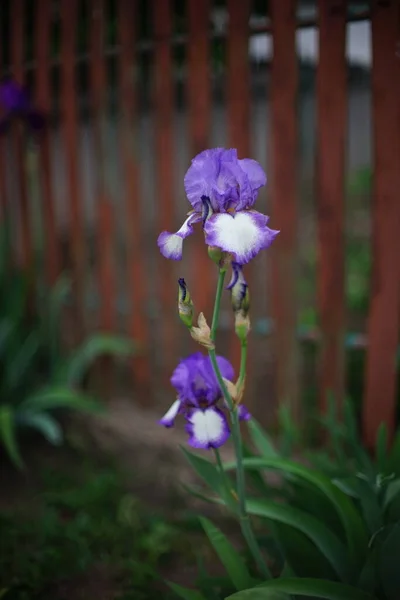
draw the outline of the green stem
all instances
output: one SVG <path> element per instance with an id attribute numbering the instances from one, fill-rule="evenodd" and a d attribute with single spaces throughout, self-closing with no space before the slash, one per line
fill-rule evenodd
<path id="1" fill-rule="evenodd" d="M 253 531 L 246 509 L 245 480 L 241 436 L 238 414 L 224 381 L 217 362 L 216 353 L 215 349 L 209 349 L 209 354 L 212 366 L 224 398 L 229 408 L 232 427 L 232 435 L 236 459 L 237 493 L 239 501 L 239 509 L 240 523 L 243 535 L 253 556 L 258 569 L 265 579 L 270 579 L 271 575 L 262 555 Z M 214 308 L 211 332 L 211 338 L 214 342 L 218 321 L 220 304 L 225 272 L 220 271 Z M 223 468 L 218 452 L 217 459 L 218 466 Z M 244 360 L 246 357 L 247 343 L 244 353 Z M 241 370 L 245 368 L 245 359 L 243 367 L 241 364 Z M 242 349 L 242 360 L 243 358 L 243 347 Z"/>
<path id="2" fill-rule="evenodd" d="M 248 347 L 247 340 L 243 340 L 242 342 L 241 340 L 241 357 L 240 368 L 238 385 L 239 389 L 243 384 L 245 379 L 246 374 L 247 356 L 247 351 Z"/>
<path id="3" fill-rule="evenodd" d="M 214 343 L 219 319 L 220 306 L 224 283 L 226 272 L 225 270 L 220 270 L 217 285 L 216 295 L 215 300 L 212 321 L 210 336 L 211 339 Z"/>

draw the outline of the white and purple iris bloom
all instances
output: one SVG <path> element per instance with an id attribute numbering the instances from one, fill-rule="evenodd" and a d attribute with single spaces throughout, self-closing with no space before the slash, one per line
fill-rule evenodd
<path id="1" fill-rule="evenodd" d="M 219 404 L 226 408 L 222 396 L 222 392 L 213 371 L 209 357 L 197 352 L 182 360 L 172 374 L 171 382 L 177 391 L 177 398 L 159 423 L 167 427 L 173 427 L 177 414 L 183 414 L 187 421 L 186 430 L 189 435 L 188 442 L 192 447 L 206 449 L 217 448 L 223 445 L 230 435 L 230 430 L 226 416 L 218 405 Z M 222 377 L 233 382 L 234 374 L 233 367 L 227 359 L 218 355 L 217 360 Z M 239 420 L 249 420 L 251 416 L 245 406 L 239 405 L 238 410 Z"/>
<path id="2" fill-rule="evenodd" d="M 162 232 L 157 240 L 161 253 L 167 258 L 181 261 L 182 255 L 183 240 L 193 233 L 193 224 L 200 222 L 203 226 L 206 244 L 220 249 L 233 255 L 234 261 L 241 265 L 246 264 L 262 250 L 269 247 L 279 231 L 272 230 L 267 225 L 269 218 L 253 209 L 260 188 L 266 184 L 266 175 L 259 163 L 251 159 L 238 159 L 236 149 L 215 148 L 203 151 L 194 158 L 185 176 L 184 183 L 187 197 L 193 209 L 181 227 L 176 233 Z"/>

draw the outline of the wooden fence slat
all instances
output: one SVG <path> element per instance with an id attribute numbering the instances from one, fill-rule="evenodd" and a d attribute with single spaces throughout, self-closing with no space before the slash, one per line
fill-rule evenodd
<path id="1" fill-rule="evenodd" d="M 299 416 L 298 355 L 298 346 L 296 338 L 297 297 L 296 292 L 297 219 L 297 127 L 296 100 L 298 76 L 295 42 L 296 22 L 296 1 L 272 0 L 271 10 L 273 37 L 273 54 L 271 80 L 271 112 L 272 158 L 271 196 L 274 227 L 281 231 L 272 248 L 272 309 L 276 327 L 275 341 L 276 355 L 277 398 L 281 404 L 287 406 L 291 409 L 293 416 Z"/>
<path id="2" fill-rule="evenodd" d="M 227 97 L 228 134 L 229 146 L 237 149 L 239 158 L 250 157 L 250 94 L 249 43 L 249 22 L 251 7 L 250 0 L 243 0 L 239 3 L 235 0 L 228 0 L 229 24 L 227 43 L 227 60 L 228 64 L 227 77 Z M 237 373 L 240 365 L 240 345 L 234 330 L 231 337 L 229 356 Z M 252 274 L 253 270 L 251 264 L 245 267 L 245 275 L 251 292 Z M 250 372 L 252 361 L 248 359 L 247 380 L 251 381 Z"/>
<path id="3" fill-rule="evenodd" d="M 326 411 L 329 393 L 332 393 L 338 408 L 342 406 L 345 384 L 345 338 L 344 243 L 344 199 L 347 107 L 345 42 L 346 30 L 346 0 L 319 0 L 319 62 L 317 72 L 317 168 L 316 178 L 317 190 L 318 270 L 317 299 L 321 333 L 321 341 L 319 359 L 319 405 L 322 412 Z"/>
<path id="4" fill-rule="evenodd" d="M 135 0 L 119 0 L 118 24 L 120 48 L 119 77 L 119 92 L 121 100 L 120 110 L 121 114 L 119 135 L 121 143 L 121 152 L 124 176 L 126 199 L 126 213 L 128 225 L 126 229 L 127 254 L 128 258 L 127 267 L 128 293 L 132 306 L 129 328 L 130 336 L 139 343 L 143 352 L 133 360 L 133 375 L 138 401 L 147 406 L 152 403 L 153 398 L 150 366 L 149 335 L 149 323 L 146 311 L 149 289 L 143 257 L 143 250 L 147 241 L 144 235 L 140 220 L 141 206 L 138 181 L 139 177 L 136 150 L 136 129 L 137 106 L 135 90 L 135 71 L 136 67 L 135 46 L 136 41 L 135 26 L 137 18 L 137 4 Z"/>
<path id="5" fill-rule="evenodd" d="M 400 60 L 396 54 L 396 45 L 400 39 L 399 16 L 399 3 L 394 0 L 383 3 L 375 1 L 372 8 L 372 46 L 373 62 L 372 77 L 374 160 L 373 234 L 373 263 L 368 330 L 369 343 L 365 377 L 365 394 L 363 406 L 363 426 L 364 440 L 369 447 L 373 446 L 380 423 L 386 423 L 389 433 L 393 434 L 395 423 L 396 399 L 396 358 L 399 335 L 400 281 L 399 257 L 400 253 L 400 203 L 399 198 L 400 176 Z"/>
<path id="6" fill-rule="evenodd" d="M 8 204 L 7 175 L 6 161 L 7 151 L 7 143 L 4 137 L 0 135 L 0 209 L 1 213 L 0 217 L 2 222 L 8 218 L 8 213 L 9 209 Z M 1 43 L 0 46 L 0 74 L 5 70 L 5 61 L 2 52 L 3 48 Z M 0 14 L 0 28 L 2 25 L 2 19 L 3 15 Z"/>
<path id="7" fill-rule="evenodd" d="M 209 30 L 211 4 L 210 0 L 188 0 L 187 6 L 188 30 L 187 57 L 187 74 L 186 93 L 188 108 L 188 124 L 190 144 L 190 155 L 188 163 L 188 168 L 192 158 L 210 146 L 211 112 L 212 108 L 211 99 L 211 65 Z M 204 243 L 204 236 L 200 227 L 195 227 L 195 233 L 189 242 L 193 248 L 193 261 L 196 266 L 197 277 L 190 279 L 190 289 L 197 312 L 203 312 L 210 320 L 214 292 L 213 265 L 208 257 L 207 248 Z"/>
<path id="8" fill-rule="evenodd" d="M 160 232 L 164 230 L 173 231 L 176 224 L 174 216 L 174 158 L 173 91 L 173 70 L 170 41 L 172 30 L 171 0 L 153 0 L 155 46 L 154 53 L 154 116 L 157 202 L 159 209 L 159 219 L 158 228 Z M 172 316 L 176 311 L 176 289 L 177 283 L 173 277 L 173 264 L 159 255 L 160 272 L 159 283 L 159 297 L 161 301 L 162 313 L 161 337 L 162 343 L 162 369 L 168 378 L 175 365 L 176 358 L 176 346 L 174 340 L 176 334 L 174 321 Z"/>
<path id="9" fill-rule="evenodd" d="M 21 123 L 14 123 L 12 129 L 12 133 L 14 149 L 14 156 L 16 168 L 17 187 L 17 191 L 19 203 L 20 237 L 21 244 L 20 248 L 22 265 L 27 268 L 32 258 L 32 239 L 30 227 L 29 203 L 27 181 L 26 158 L 26 142 Z M 24 0 L 15 0 L 11 5 L 10 17 L 11 19 L 10 29 L 11 33 L 11 61 L 13 79 L 20 85 L 24 85 L 24 29 L 25 19 Z"/>
<path id="10" fill-rule="evenodd" d="M 61 0 L 61 96 L 63 120 L 62 119 L 66 163 L 67 169 L 67 196 L 70 213 L 70 218 L 68 234 L 68 240 L 71 244 L 72 266 L 74 278 L 74 289 L 76 316 L 75 320 L 78 337 L 82 334 L 84 326 L 84 301 L 85 255 L 84 224 L 82 213 L 80 182 L 78 167 L 78 124 L 77 105 L 76 54 L 77 6 L 77 0 Z"/>
<path id="11" fill-rule="evenodd" d="M 104 130 L 107 112 L 107 87 L 104 48 L 105 23 L 104 10 L 104 0 L 91 0 L 90 6 L 91 16 L 90 39 L 90 72 L 92 119 L 92 149 L 95 159 L 95 184 L 97 219 L 97 245 L 99 288 L 99 292 L 101 300 L 100 315 L 100 325 L 103 330 L 111 331 L 115 324 L 115 289 L 113 257 L 113 214 L 106 177 L 107 164 L 106 151 L 107 143 Z"/>
<path id="12" fill-rule="evenodd" d="M 45 242 L 45 265 L 47 281 L 53 285 L 60 273 L 60 249 L 57 237 L 57 229 L 54 205 L 54 200 L 51 176 L 51 154 L 49 126 L 46 126 L 40 134 L 39 141 L 39 164 L 42 199 L 41 207 L 43 215 Z M 52 0 L 38 0 L 36 11 L 35 30 L 35 52 L 37 64 L 36 73 L 36 91 L 35 98 L 38 109 L 44 112 L 45 116 L 50 118 L 51 112 L 50 60 L 50 35 L 52 7 Z"/>

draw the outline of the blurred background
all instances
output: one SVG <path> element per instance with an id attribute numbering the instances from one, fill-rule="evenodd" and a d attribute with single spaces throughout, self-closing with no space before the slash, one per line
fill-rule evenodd
<path id="1" fill-rule="evenodd" d="M 3 445 L 0 502 L 3 507 L 0 580 L 7 598 L 145 598 L 162 561 L 192 546 L 196 528 L 176 487 L 188 477 L 177 447 L 184 439 L 183 428 L 165 432 L 156 423 L 174 399 L 169 377 L 179 358 L 198 350 L 177 318 L 177 278 L 185 277 L 197 310 L 211 316 L 216 277 L 200 231 L 186 241 L 181 264 L 161 258 L 155 241 L 162 230 L 177 231 L 189 208 L 182 181 L 192 158 L 207 147 L 237 147 L 239 156 L 257 159 L 269 178 L 257 201 L 257 209 L 271 215 L 270 227 L 282 230 L 275 246 L 255 259 L 246 270 L 252 302 L 252 330 L 246 404 L 261 423 L 278 437 L 284 433 L 296 449 L 307 447 L 320 441 L 320 417 L 340 413 L 347 398 L 367 446 L 373 445 L 380 423 L 385 422 L 390 436 L 396 426 L 400 281 L 398 263 L 399 187 L 399 23 L 397 2 L 320 0 L 0 0 L 0 196 L 1 200 L 0 437 Z M 228 294 L 223 301 L 218 347 L 238 368 L 238 355 Z M 8 510 L 37 500 L 43 520 L 36 529 L 30 519 Z M 37 559 L 25 561 L 17 552 L 24 539 Z M 195 558 L 167 567 L 190 574 Z M 155 518 L 142 509 L 140 502 L 154 504 Z M 120 595 L 133 585 L 135 595 Z"/>

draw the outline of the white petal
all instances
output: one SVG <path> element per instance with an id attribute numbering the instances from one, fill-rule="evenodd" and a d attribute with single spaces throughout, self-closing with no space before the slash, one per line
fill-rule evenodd
<path id="1" fill-rule="evenodd" d="M 181 260 L 182 256 L 183 239 L 187 237 L 193 233 L 193 224 L 201 220 L 201 216 L 196 213 L 192 213 L 184 222 L 181 227 L 176 233 L 172 233 L 164 231 L 159 236 L 157 241 L 160 251 L 164 257 L 174 260 Z"/>
<path id="2" fill-rule="evenodd" d="M 267 227 L 268 217 L 255 211 L 239 211 L 234 214 L 224 213 L 214 214 L 206 223 L 204 228 L 206 235 L 206 243 L 211 246 L 216 246 L 227 252 L 232 253 L 235 257 L 235 261 L 242 265 L 247 263 L 258 254 L 261 249 L 266 248 L 271 244 L 278 232 Z"/>
<path id="3" fill-rule="evenodd" d="M 224 414 L 220 410 L 213 408 L 205 410 L 198 409 L 193 411 L 188 419 L 187 431 L 190 435 L 189 442 L 193 447 L 200 448 L 208 448 L 212 447 L 216 448 L 222 445 L 229 436 L 229 428 Z"/>
<path id="4" fill-rule="evenodd" d="M 181 402 L 178 398 L 171 406 L 169 409 L 159 422 L 161 424 L 165 426 L 166 427 L 172 427 L 174 423 L 174 421 L 179 411 L 180 406 Z"/>

